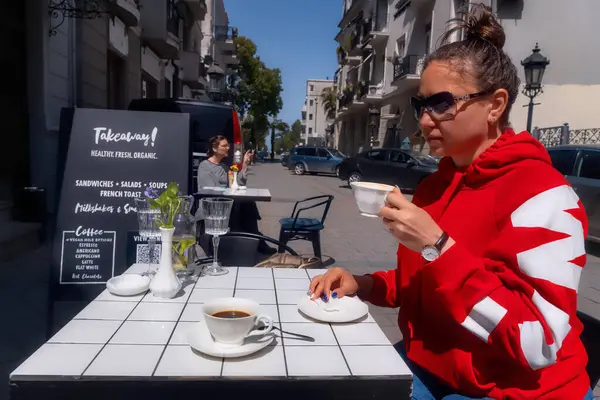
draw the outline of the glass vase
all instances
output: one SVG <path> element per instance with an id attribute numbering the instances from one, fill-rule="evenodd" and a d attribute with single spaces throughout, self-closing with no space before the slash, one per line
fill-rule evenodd
<path id="1" fill-rule="evenodd" d="M 179 209 L 174 218 L 173 224 L 175 228 L 172 241 L 172 254 L 173 266 L 179 277 L 189 275 L 193 266 L 195 266 L 196 256 L 195 247 L 196 249 L 196 221 L 191 212 L 192 207 L 194 203 L 194 196 L 179 196 L 180 205 Z"/>

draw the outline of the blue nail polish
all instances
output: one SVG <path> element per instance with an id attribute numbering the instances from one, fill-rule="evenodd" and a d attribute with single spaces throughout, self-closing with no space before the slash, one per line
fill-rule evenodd
<path id="1" fill-rule="evenodd" d="M 328 301 L 328 299 L 327 295 L 323 295 L 323 299 L 324 301 Z"/>
<path id="2" fill-rule="evenodd" d="M 307 295 L 311 295 L 313 293 L 310 291 L 311 290 L 307 291 Z"/>
<path id="3" fill-rule="evenodd" d="M 337 298 L 338 294 L 339 293 L 335 292 L 332 294 L 332 298 Z"/>

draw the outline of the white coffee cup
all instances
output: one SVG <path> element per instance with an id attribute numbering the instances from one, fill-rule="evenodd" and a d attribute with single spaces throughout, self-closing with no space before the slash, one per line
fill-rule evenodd
<path id="1" fill-rule="evenodd" d="M 259 304 L 252 300 L 240 298 L 222 298 L 220 299 L 215 299 L 204 304 L 203 308 L 206 326 L 216 342 L 228 345 L 242 345 L 245 338 L 256 336 L 263 336 L 271 332 L 273 328 L 273 322 L 272 318 L 265 315 L 260 315 L 260 308 Z M 248 315 L 241 317 L 227 318 L 214 315 L 225 312 L 236 312 Z M 259 330 L 255 329 L 261 321 L 267 328 Z"/>
<path id="2" fill-rule="evenodd" d="M 361 215 L 369 217 L 377 217 L 381 208 L 385 203 L 387 195 L 395 188 L 393 186 L 371 182 L 352 182 L 351 184 L 357 205 L 361 214 Z"/>

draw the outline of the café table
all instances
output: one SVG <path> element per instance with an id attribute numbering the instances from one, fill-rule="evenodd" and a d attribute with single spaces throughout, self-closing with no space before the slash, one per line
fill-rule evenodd
<path id="1" fill-rule="evenodd" d="M 206 197 L 221 197 L 230 198 L 235 200 L 269 202 L 271 201 L 271 194 L 269 189 L 253 188 L 242 189 L 222 188 L 203 188 L 194 194 L 195 199 Z"/>
<path id="2" fill-rule="evenodd" d="M 336 399 L 411 399 L 412 373 L 369 313 L 359 322 L 340 324 L 321 323 L 310 319 L 299 312 L 296 303 L 304 296 L 310 279 L 326 270 L 246 268 L 233 268 L 225 275 L 190 278 L 185 284 L 180 295 L 173 299 L 159 299 L 148 293 L 130 297 L 119 297 L 104 291 L 9 375 L 11 399 L 53 398 L 68 399 L 183 399 L 187 396 L 195 398 L 242 399 L 302 399 L 313 398 Z M 279 332 L 271 345 L 255 354 L 236 359 L 212 358 L 193 351 L 187 343 L 186 332 L 196 323 L 203 320 L 203 303 L 211 299 L 231 296 L 252 299 L 261 305 L 262 313 L 271 316 L 281 330 L 312 336 L 316 342 L 303 341 Z M 147 269 L 147 265 L 135 264 L 125 273 L 140 273 Z"/>

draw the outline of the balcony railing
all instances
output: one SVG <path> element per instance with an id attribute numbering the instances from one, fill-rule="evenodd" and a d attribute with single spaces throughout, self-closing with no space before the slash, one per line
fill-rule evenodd
<path id="1" fill-rule="evenodd" d="M 350 89 L 346 89 L 340 98 L 338 98 L 338 104 L 339 108 L 342 108 L 347 107 L 353 103 L 355 95 L 354 91 Z"/>
<path id="2" fill-rule="evenodd" d="M 369 86 L 366 82 L 362 81 L 360 82 L 359 82 L 355 89 L 356 97 L 356 98 L 361 99 L 368 95 L 369 90 Z"/>
<path id="3" fill-rule="evenodd" d="M 223 25 L 219 26 L 218 24 L 216 27 L 215 25 L 215 40 L 221 41 L 230 40 L 234 40 L 238 35 L 238 29 L 235 27 L 231 27 Z"/>
<path id="4" fill-rule="evenodd" d="M 234 96 L 232 92 L 226 89 L 209 89 L 207 92 L 208 97 L 212 100 L 219 103 L 233 103 L 234 101 Z"/>
<path id="5" fill-rule="evenodd" d="M 393 80 L 397 80 L 402 78 L 408 75 L 420 75 L 423 61 L 423 57 L 419 55 L 408 55 L 394 62 L 393 71 Z"/>

